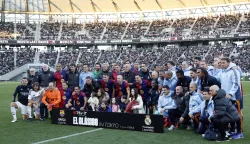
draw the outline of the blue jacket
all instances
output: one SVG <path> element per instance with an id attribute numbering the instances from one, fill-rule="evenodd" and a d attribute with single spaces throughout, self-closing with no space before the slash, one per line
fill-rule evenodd
<path id="1" fill-rule="evenodd" d="M 191 111 L 197 108 L 198 106 L 199 108 L 199 106 L 202 102 L 204 100 L 203 95 L 198 92 L 194 91 L 190 96 L 189 105 L 189 111 Z"/>
<path id="2" fill-rule="evenodd" d="M 213 66 L 208 66 L 208 70 L 207 71 L 209 75 L 213 76 L 213 72 L 214 68 Z"/>
<path id="3" fill-rule="evenodd" d="M 158 107 L 158 112 L 160 112 L 162 108 L 166 108 L 166 112 L 167 111 L 170 109 L 176 109 L 177 107 L 175 102 L 173 98 L 172 99 L 172 94 L 170 91 L 168 95 L 161 95 L 158 100 L 158 104 L 157 109 Z"/>
<path id="4" fill-rule="evenodd" d="M 84 88 L 84 86 L 86 82 L 86 77 L 90 76 L 90 77 L 94 79 L 94 74 L 91 72 L 82 72 L 79 77 L 79 85 L 82 91 Z"/>
<path id="5" fill-rule="evenodd" d="M 226 92 L 226 94 L 230 94 L 231 96 L 231 100 L 236 100 L 236 93 L 239 89 L 240 91 L 240 74 L 238 70 L 236 69 L 232 70 L 232 66 L 233 67 L 236 65 L 232 63 L 231 62 L 226 70 L 225 68 L 222 72 L 222 74 L 220 78 L 221 84 L 221 89 L 225 90 Z"/>
<path id="6" fill-rule="evenodd" d="M 214 111 L 214 103 L 212 99 L 214 97 L 211 97 L 207 105 L 207 108 L 205 112 L 206 102 L 205 100 L 203 101 L 202 102 L 199 106 L 189 112 L 189 115 L 192 115 L 196 113 L 200 113 L 201 116 L 211 117 L 213 115 Z"/>
<path id="7" fill-rule="evenodd" d="M 186 76 L 190 77 L 190 69 L 193 67 L 189 66 L 187 69 L 183 70 L 184 72 L 184 76 Z"/>
<path id="8" fill-rule="evenodd" d="M 169 80 L 165 79 L 164 78 L 163 86 L 168 85 L 170 89 L 171 92 L 174 92 L 177 84 L 177 80 L 178 81 L 176 77 L 174 76 L 172 76 Z"/>
<path id="9" fill-rule="evenodd" d="M 213 69 L 212 76 L 216 78 L 218 81 L 220 79 L 222 71 L 222 69 Z"/>

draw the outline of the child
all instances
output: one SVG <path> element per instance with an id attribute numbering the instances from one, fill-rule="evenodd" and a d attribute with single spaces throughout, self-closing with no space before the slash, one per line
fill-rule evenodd
<path id="1" fill-rule="evenodd" d="M 98 109 L 99 102 L 99 98 L 98 100 L 97 95 L 94 91 L 93 93 L 92 91 L 91 96 L 88 101 L 89 105 L 89 110 L 96 111 L 97 107 Z"/>
<path id="2" fill-rule="evenodd" d="M 117 98 L 112 98 L 112 112 L 121 112 L 120 107 L 117 102 L 116 99 Z"/>
<path id="3" fill-rule="evenodd" d="M 103 102 L 102 102 L 99 108 L 99 112 L 112 112 L 110 107 L 109 107 L 107 103 Z"/>

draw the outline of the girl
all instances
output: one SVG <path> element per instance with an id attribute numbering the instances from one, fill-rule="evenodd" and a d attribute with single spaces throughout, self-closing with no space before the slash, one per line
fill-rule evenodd
<path id="1" fill-rule="evenodd" d="M 109 103 L 109 97 L 108 93 L 105 92 L 103 88 L 99 88 L 97 94 L 97 98 L 99 99 L 99 103 L 106 102 L 104 103 Z"/>
<path id="2" fill-rule="evenodd" d="M 112 112 L 121 112 L 120 107 L 117 102 L 116 99 L 117 98 L 112 98 Z"/>

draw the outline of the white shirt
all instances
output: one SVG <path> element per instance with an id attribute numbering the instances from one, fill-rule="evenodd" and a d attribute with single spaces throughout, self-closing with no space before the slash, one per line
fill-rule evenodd
<path id="1" fill-rule="evenodd" d="M 44 89 L 42 89 L 38 91 L 31 90 L 29 96 L 28 95 L 28 100 L 30 100 L 38 104 L 42 103 L 41 102 L 42 96 L 42 92 L 43 94 Z"/>

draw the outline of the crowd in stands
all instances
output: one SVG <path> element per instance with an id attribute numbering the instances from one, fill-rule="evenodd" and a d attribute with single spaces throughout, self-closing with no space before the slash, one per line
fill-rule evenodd
<path id="1" fill-rule="evenodd" d="M 206 17 L 191 18 L 175 19 L 164 20 L 142 21 L 120 22 L 95 22 L 83 24 L 59 22 L 45 22 L 40 24 L 40 32 L 41 40 L 59 40 L 57 39 L 66 40 L 78 39 L 85 40 L 95 40 L 118 39 L 127 39 L 150 38 L 157 38 L 181 36 L 196 36 L 222 34 L 245 33 L 249 33 L 249 18 L 250 18 L 248 14 L 236 14 L 234 15 L 225 15 Z M 36 26 L 38 24 L 32 24 L 16 23 L 16 32 L 14 31 L 15 27 L 13 23 L 9 22 L 5 23 L 0 23 L 0 39 L 14 39 L 13 34 L 17 32 L 17 39 L 32 40 L 35 38 Z"/>

